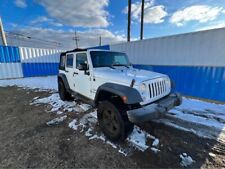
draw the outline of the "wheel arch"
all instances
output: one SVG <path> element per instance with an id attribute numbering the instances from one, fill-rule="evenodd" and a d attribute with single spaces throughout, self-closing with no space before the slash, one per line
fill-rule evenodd
<path id="1" fill-rule="evenodd" d="M 140 94 L 139 93 L 136 89 L 126 86 L 118 84 L 110 83 L 106 83 L 102 85 L 98 88 L 98 89 L 96 93 L 95 98 L 94 100 L 96 105 L 97 105 L 100 100 L 106 100 L 111 96 L 115 96 L 120 98 L 126 104 L 134 104 L 139 103 L 143 101 Z M 124 100 L 121 98 L 126 97 L 126 99 Z"/>
<path id="2" fill-rule="evenodd" d="M 59 75 L 58 73 L 58 78 L 57 79 L 59 84 L 60 79 L 62 81 L 67 91 L 71 90 L 70 89 L 69 84 L 65 75 L 66 74 L 61 73 Z"/>

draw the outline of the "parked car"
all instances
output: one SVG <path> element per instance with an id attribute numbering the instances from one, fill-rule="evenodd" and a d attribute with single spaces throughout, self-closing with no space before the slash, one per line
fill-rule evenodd
<path id="1" fill-rule="evenodd" d="M 150 71 L 135 69 L 129 61 L 128 56 L 124 53 L 112 51 L 91 49 L 87 50 L 76 49 L 74 50 L 61 53 L 58 80 L 58 86 L 60 98 L 63 100 L 77 99 L 89 104 L 97 108 L 97 115 L 99 124 L 104 134 L 112 141 L 118 141 L 126 139 L 126 138 L 133 129 L 135 123 L 141 123 L 155 118 L 159 118 L 160 113 L 165 113 L 172 108 L 181 104 L 182 100 L 181 96 L 176 93 L 171 93 L 171 79 L 166 75 Z"/>

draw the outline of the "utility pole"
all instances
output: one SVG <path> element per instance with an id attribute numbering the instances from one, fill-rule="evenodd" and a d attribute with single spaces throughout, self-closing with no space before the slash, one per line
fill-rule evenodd
<path id="1" fill-rule="evenodd" d="M 141 13 L 141 25 L 140 36 L 140 40 L 143 40 L 143 34 L 144 20 L 144 6 L 145 0 L 142 0 Z"/>
<path id="2" fill-rule="evenodd" d="M 73 39 L 71 39 L 75 41 L 75 45 L 77 49 L 78 47 L 78 41 L 80 40 L 78 36 L 77 35 L 76 30 L 74 33 L 75 35 Z"/>
<path id="3" fill-rule="evenodd" d="M 4 30 L 1 18 L 0 16 L 0 32 L 2 40 L 3 45 L 6 46 L 7 46 L 7 42 Z"/>
<path id="4" fill-rule="evenodd" d="M 127 41 L 130 42 L 130 33 L 131 19 L 131 0 L 128 0 L 128 21 L 127 34 Z"/>
<path id="5" fill-rule="evenodd" d="M 99 38 L 99 45 L 100 47 L 102 43 L 101 36 Z"/>

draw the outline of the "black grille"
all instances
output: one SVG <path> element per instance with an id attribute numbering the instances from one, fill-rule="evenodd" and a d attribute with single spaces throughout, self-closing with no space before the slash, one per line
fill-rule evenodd
<path id="1" fill-rule="evenodd" d="M 163 95 L 166 91 L 166 84 L 165 79 L 160 80 L 159 82 L 159 80 L 152 82 L 151 81 L 148 85 L 149 89 L 149 92 L 150 98 L 158 97 L 156 96 Z"/>

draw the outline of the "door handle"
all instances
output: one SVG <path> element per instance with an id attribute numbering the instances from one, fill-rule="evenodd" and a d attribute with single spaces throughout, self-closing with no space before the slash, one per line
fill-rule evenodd
<path id="1" fill-rule="evenodd" d="M 66 70 L 64 71 L 67 73 L 70 71 Z"/>
<path id="2" fill-rule="evenodd" d="M 78 75 L 77 71 L 76 73 L 75 71 L 73 74 L 74 77 L 74 75 Z"/>

